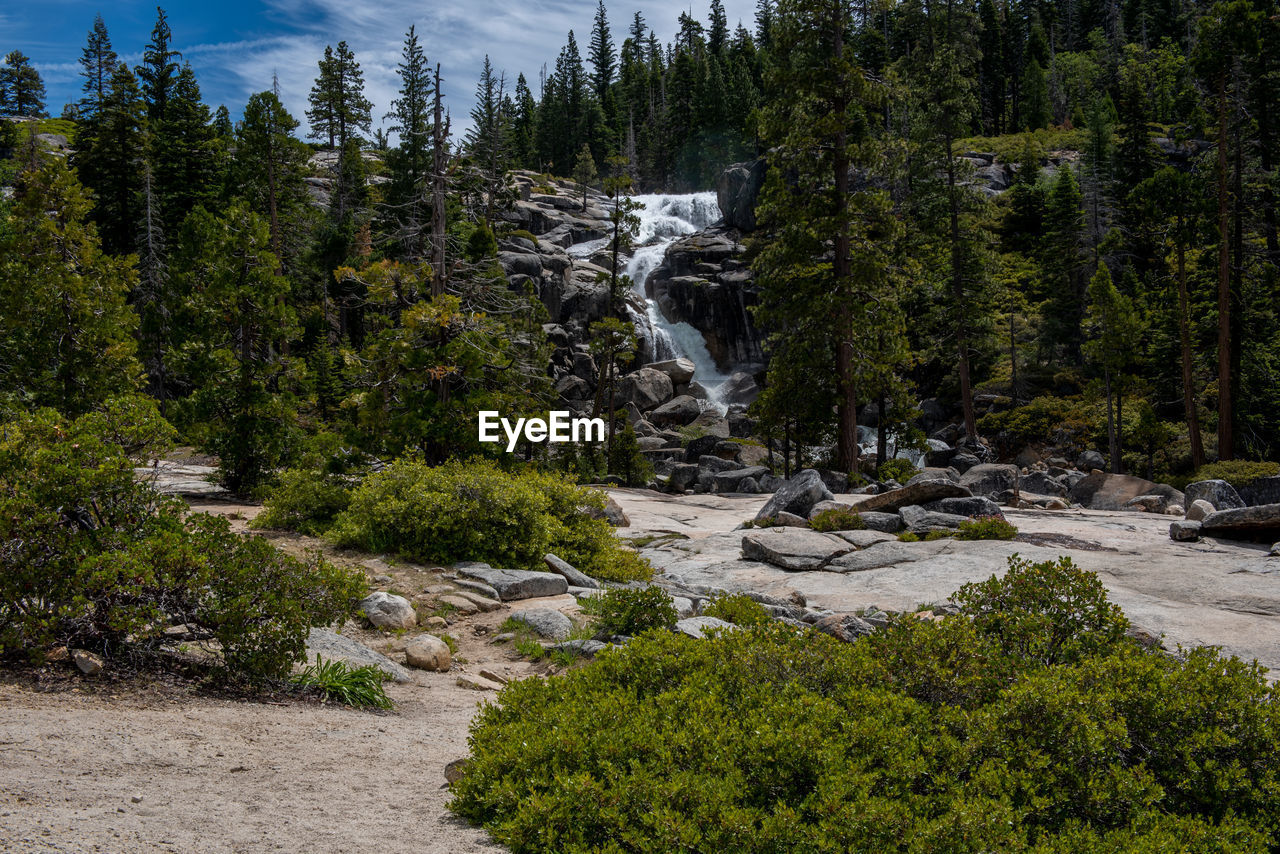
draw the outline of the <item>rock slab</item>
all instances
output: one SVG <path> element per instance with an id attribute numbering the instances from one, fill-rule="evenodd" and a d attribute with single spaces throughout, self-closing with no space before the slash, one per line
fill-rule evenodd
<path id="1" fill-rule="evenodd" d="M 306 644 L 306 656 L 312 663 L 317 655 L 330 660 L 341 660 L 354 667 L 371 665 L 385 672 L 397 682 L 408 682 L 412 680 L 410 672 L 403 666 L 353 639 L 338 634 L 326 629 L 314 628 L 310 631 Z"/>
<path id="2" fill-rule="evenodd" d="M 854 550 L 855 546 L 833 535 L 802 528 L 776 527 L 750 531 L 742 537 L 742 554 L 745 559 L 765 562 L 789 571 L 811 571 L 820 570 L 833 560 Z"/>
<path id="3" fill-rule="evenodd" d="M 502 601 L 511 601 L 560 595 L 567 592 L 568 583 L 564 576 L 555 573 L 478 567 L 463 567 L 458 570 L 460 575 L 479 580 L 487 584 L 496 591 Z"/>

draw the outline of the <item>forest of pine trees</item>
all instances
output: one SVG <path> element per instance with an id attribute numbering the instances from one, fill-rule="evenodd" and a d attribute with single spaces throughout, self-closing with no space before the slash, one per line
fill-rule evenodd
<path id="1" fill-rule="evenodd" d="M 752 28 L 730 24 L 719 0 L 700 18 L 681 13 L 667 42 L 639 11 L 622 20 L 600 0 L 593 18 L 536 74 L 485 61 L 471 106 L 446 103 L 427 34 L 407 29 L 393 102 L 371 103 L 357 54 L 342 40 L 319 55 L 305 116 L 291 116 L 273 80 L 237 110 L 211 109 L 161 10 L 136 67 L 121 61 L 102 17 L 93 22 L 80 58 L 82 96 L 61 111 L 73 153 L 65 160 L 40 153 L 13 122 L 1 122 L 11 197 L 0 202 L 0 403 L 81 413 L 122 392 L 148 395 L 188 440 L 220 456 L 227 486 L 249 492 L 316 447 L 349 447 L 385 459 L 413 449 L 434 461 L 477 452 L 469 424 L 477 409 L 545 409 L 552 401 L 542 303 L 509 287 L 496 256 L 512 168 L 566 177 L 611 193 L 711 189 L 727 164 L 764 157 L 771 168 L 760 198 L 759 229 L 747 238 L 757 323 L 769 342 L 766 392 L 752 412 L 768 435 L 833 449 L 833 467 L 856 469 L 859 415 L 872 404 L 884 429 L 911 424 L 923 397 L 955 404 L 963 433 L 1005 443 L 1058 442 L 1064 434 L 1106 451 L 1112 469 L 1181 477 L 1211 459 L 1280 457 L 1280 243 L 1276 206 L 1280 149 L 1280 11 L 1273 0 L 1091 0 L 861 3 L 850 0 L 760 0 Z M 0 67 L 0 115 L 45 117 L 45 88 L 28 58 L 15 48 Z M 1013 167 L 1011 186 L 997 195 L 974 172 L 992 157 Z"/>

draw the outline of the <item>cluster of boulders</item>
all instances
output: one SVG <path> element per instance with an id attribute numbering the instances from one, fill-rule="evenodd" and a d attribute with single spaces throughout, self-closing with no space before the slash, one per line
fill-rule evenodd
<path id="1" fill-rule="evenodd" d="M 1280 537 L 1280 476 L 1260 478 L 1237 489 L 1226 481 L 1216 479 L 1193 482 L 1185 488 L 1186 507 L 1184 519 L 1171 523 L 1169 536 L 1176 541 L 1193 542 L 1204 536 L 1252 540 L 1273 541 Z"/>

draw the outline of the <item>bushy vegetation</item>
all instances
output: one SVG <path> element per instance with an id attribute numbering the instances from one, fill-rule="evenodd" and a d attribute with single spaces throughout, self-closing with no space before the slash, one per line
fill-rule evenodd
<path id="1" fill-rule="evenodd" d="M 1022 406 L 981 416 L 978 423 L 980 429 L 987 435 L 1002 434 L 1008 444 L 1021 446 L 1030 442 L 1049 441 L 1060 447 L 1084 450 L 1091 446 L 1093 439 L 1104 426 L 1095 409 L 1084 402 L 1049 396 L 1037 398 Z"/>
<path id="2" fill-rule="evenodd" d="M 1248 485 L 1261 478 L 1274 476 L 1280 473 L 1280 463 L 1265 461 L 1255 462 L 1240 460 L 1222 461 L 1205 465 L 1198 469 L 1192 479 L 1193 481 L 1216 479 L 1224 480 L 1236 487 Z"/>
<path id="3" fill-rule="evenodd" d="M 772 617 L 761 604 L 745 594 L 718 594 L 710 598 L 702 607 L 700 615 L 718 618 L 739 626 L 748 626 L 761 625 L 771 621 Z"/>
<path id="4" fill-rule="evenodd" d="M 286 470 L 279 475 L 262 512 L 254 519 L 253 527 L 265 529 L 285 529 L 311 535 L 320 535 L 332 525 L 338 514 L 347 508 L 352 492 L 368 469 L 367 461 L 361 453 L 343 443 L 336 434 L 324 433 L 313 438 L 297 467 Z"/>
<path id="5" fill-rule="evenodd" d="M 342 660 L 324 660 L 317 654 L 315 663 L 306 667 L 291 679 L 291 683 L 302 691 L 314 693 L 326 701 L 334 701 L 358 708 L 389 709 L 394 705 L 386 693 L 383 684 L 389 677 L 380 669 L 372 665 L 352 667 Z"/>
<path id="6" fill-rule="evenodd" d="M 165 628 L 178 623 L 209 632 L 219 645 L 226 673 L 255 682 L 282 677 L 301 656 L 309 627 L 329 624 L 349 614 L 363 592 L 363 580 L 316 557 L 300 560 L 281 553 L 264 539 L 233 534 L 226 520 L 202 514 L 186 515 L 183 503 L 162 497 L 134 478 L 134 463 L 117 442 L 133 445 L 144 457 L 148 440 L 167 433 L 154 408 L 126 402 L 68 421 L 47 409 L 0 424 L 0 542 L 7 544 L 0 551 L 0 656 L 38 659 L 54 644 L 85 648 L 116 657 L 145 653 L 159 645 Z"/>
<path id="7" fill-rule="evenodd" d="M 891 480 L 904 484 L 920 472 L 909 460 L 901 458 L 894 458 L 885 461 L 878 469 L 877 476 L 882 482 Z"/>
<path id="8" fill-rule="evenodd" d="M 489 460 L 452 461 L 436 467 L 409 456 L 366 478 L 351 496 L 348 508 L 338 515 L 329 534 L 335 543 L 368 551 L 398 553 L 412 560 L 447 565 L 459 560 L 481 561 L 505 568 L 540 568 L 545 554 L 553 552 L 591 576 L 607 580 L 623 581 L 649 577 L 651 570 L 642 559 L 619 542 L 608 522 L 591 516 L 586 510 L 603 511 L 607 499 L 599 491 L 580 487 L 555 474 L 534 469 L 506 472 Z"/>
<path id="9" fill-rule="evenodd" d="M 1016 527 L 1001 516 L 992 515 L 974 517 L 967 519 L 960 523 L 954 535 L 957 540 L 1013 540 L 1017 535 L 1018 531 Z"/>
<path id="10" fill-rule="evenodd" d="M 835 507 L 820 511 L 809 522 L 811 528 L 818 531 L 825 532 L 853 530 L 862 530 L 867 527 L 859 512 L 843 507 Z"/>
<path id="11" fill-rule="evenodd" d="M 1280 843 L 1280 690 L 1268 686 L 1261 669 L 1203 648 L 1173 656 L 1142 649 L 1124 637 L 1125 617 L 1106 600 L 1098 580 L 1063 561 L 1035 565 L 1015 560 L 1004 578 L 965 587 L 956 598 L 976 616 L 927 621 L 904 619 L 853 645 L 773 621 L 701 641 L 666 632 L 649 633 L 560 678 L 523 680 L 507 687 L 473 724 L 469 773 L 454 786 L 453 810 L 487 827 L 516 852 L 832 852 L 878 850 L 945 852 L 1266 852 Z"/>
<path id="12" fill-rule="evenodd" d="M 613 588 L 605 591 L 592 605 L 591 612 L 596 616 L 596 625 L 601 635 L 612 635 L 636 636 L 654 629 L 671 629 L 677 621 L 677 614 L 670 596 L 660 588 L 650 586 L 642 588 Z"/>

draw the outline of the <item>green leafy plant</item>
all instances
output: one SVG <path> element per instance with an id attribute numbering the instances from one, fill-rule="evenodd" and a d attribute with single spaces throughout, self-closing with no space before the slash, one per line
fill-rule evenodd
<path id="1" fill-rule="evenodd" d="M 892 480 L 900 483 L 904 483 L 919 474 L 919 470 L 909 460 L 901 458 L 893 458 L 885 461 L 878 469 L 877 476 L 880 481 Z"/>
<path id="2" fill-rule="evenodd" d="M 652 570 L 643 559 L 620 543 L 608 522 L 586 511 L 603 512 L 607 498 L 597 490 L 580 487 L 553 473 L 531 469 L 508 473 L 489 460 L 453 461 L 435 467 L 410 456 L 366 478 L 352 494 L 348 508 L 339 515 L 329 535 L 336 544 L 376 552 L 394 552 L 416 561 L 447 565 L 459 560 L 475 560 L 512 568 L 541 568 L 543 555 L 553 552 L 593 577 L 620 582 L 650 577 Z"/>
<path id="3" fill-rule="evenodd" d="M 598 610 L 597 627 L 602 634 L 634 636 L 655 629 L 671 629 L 677 621 L 677 614 L 670 596 L 658 587 L 651 586 L 640 588 L 611 588 L 599 597 L 596 606 Z"/>
<path id="4" fill-rule="evenodd" d="M 910 543 L 918 542 L 922 539 L 916 534 L 909 531 L 902 531 L 897 536 L 898 541 Z"/>
<path id="5" fill-rule="evenodd" d="M 965 520 L 960 523 L 954 535 L 957 540 L 1011 540 L 1015 538 L 1018 532 L 1017 528 L 1001 516 L 992 515 L 973 517 Z"/>
<path id="6" fill-rule="evenodd" d="M 867 527 L 859 512 L 843 507 L 836 507 L 820 511 L 808 522 L 813 530 L 824 532 L 855 530 L 863 530 Z"/>
<path id="7" fill-rule="evenodd" d="M 383 684 L 389 677 L 380 669 L 372 665 L 352 667 L 342 660 L 325 660 L 317 653 L 315 663 L 306 667 L 291 679 L 291 683 L 300 690 L 316 693 L 326 701 L 334 701 L 358 708 L 389 709 L 394 705 L 386 693 Z"/>
<path id="8" fill-rule="evenodd" d="M 762 605 L 744 594 L 717 594 L 709 599 L 702 607 L 701 615 L 715 617 L 742 626 L 752 626 L 770 622 L 772 618 Z"/>
<path id="9" fill-rule="evenodd" d="M 1232 460 L 1208 464 L 1198 469 L 1192 479 L 1195 481 L 1213 479 L 1222 479 L 1236 487 L 1248 485 L 1261 478 L 1275 476 L 1280 473 L 1280 463 L 1265 461 Z"/>

